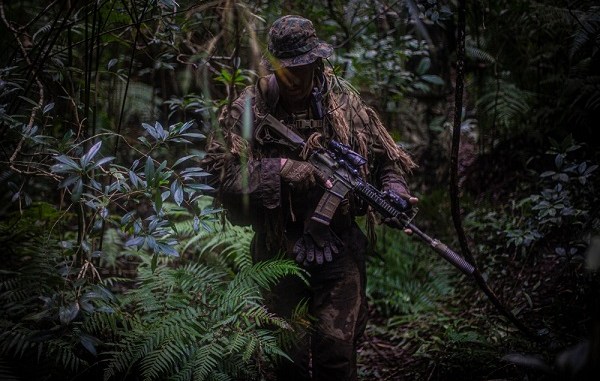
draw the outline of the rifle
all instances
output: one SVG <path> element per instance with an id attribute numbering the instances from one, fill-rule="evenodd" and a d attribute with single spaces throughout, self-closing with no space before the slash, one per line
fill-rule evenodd
<path id="1" fill-rule="evenodd" d="M 428 244 L 430 248 L 466 275 L 471 276 L 475 271 L 474 266 L 437 239 L 430 237 L 411 222 L 415 213 L 411 213 L 410 203 L 397 195 L 379 190 L 364 180 L 360 174 L 360 167 L 366 164 L 367 160 L 346 145 L 334 140 L 330 140 L 327 147 L 315 149 L 311 152 L 308 161 L 326 176 L 332 183 L 332 188 L 327 188 L 315 210 L 312 219 L 328 226 L 337 207 L 346 195 L 351 192 L 369 205 L 384 218 L 393 218 L 400 222 L 402 228 L 411 229 L 414 235 Z M 258 124 L 256 131 L 257 140 L 261 143 L 276 143 L 288 146 L 295 151 L 300 151 L 306 146 L 306 142 L 301 137 L 288 127 L 268 113 Z M 270 132 L 275 132 L 278 136 L 273 136 Z"/>

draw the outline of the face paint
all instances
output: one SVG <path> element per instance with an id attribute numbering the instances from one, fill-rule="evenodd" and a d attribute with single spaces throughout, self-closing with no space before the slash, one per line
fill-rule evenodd
<path id="1" fill-rule="evenodd" d="M 302 101 L 307 99 L 312 91 L 313 83 L 312 83 L 315 65 L 314 62 L 310 64 L 301 66 L 282 68 L 274 72 L 276 76 L 280 91 L 280 97 L 288 101 Z"/>

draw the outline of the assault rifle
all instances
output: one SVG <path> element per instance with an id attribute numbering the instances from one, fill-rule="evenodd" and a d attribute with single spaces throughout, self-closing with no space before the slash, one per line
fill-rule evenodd
<path id="1" fill-rule="evenodd" d="M 467 275 L 472 275 L 475 271 L 474 266 L 437 239 L 430 237 L 411 222 L 414 215 L 411 211 L 410 204 L 404 199 L 392 193 L 380 191 L 361 177 L 360 172 L 360 167 L 366 164 L 366 159 L 354 151 L 348 146 L 334 140 L 330 140 L 327 147 L 313 150 L 307 160 L 324 174 L 332 182 L 332 187 L 326 189 L 311 219 L 328 226 L 337 207 L 347 193 L 351 192 L 369 205 L 385 219 L 390 218 L 396 219 L 400 224 L 402 228 L 412 230 L 413 234 L 425 242 L 443 258 Z M 274 143 L 286 145 L 294 151 L 300 151 L 306 146 L 306 142 L 301 137 L 288 127 L 268 113 L 258 125 L 256 131 L 256 139 L 263 144 Z"/>

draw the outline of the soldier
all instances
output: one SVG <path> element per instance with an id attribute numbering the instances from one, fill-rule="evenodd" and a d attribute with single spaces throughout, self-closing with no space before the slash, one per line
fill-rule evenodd
<path id="1" fill-rule="evenodd" d="M 332 46 L 318 39 L 312 22 L 299 16 L 289 15 L 276 20 L 271 26 L 268 37 L 268 49 L 262 63 L 273 73 L 259 79 L 255 85 L 247 87 L 229 108 L 225 108 L 219 118 L 220 130 L 209 137 L 204 167 L 215 176 L 218 195 L 233 223 L 252 224 L 255 232 L 251 250 L 254 261 L 269 259 L 282 253 L 302 264 L 309 274 L 309 286 L 296 278 L 286 278 L 276 285 L 266 299 L 267 306 L 280 316 L 289 317 L 302 299 L 308 301 L 308 311 L 314 318 L 314 326 L 289 353 L 294 362 L 283 361 L 276 371 L 279 380 L 310 380 L 350 380 L 356 380 L 356 345 L 366 326 L 365 262 L 368 240 L 356 223 L 355 217 L 366 213 L 372 229 L 373 214 L 350 195 L 338 207 L 329 226 L 319 224 L 310 218 L 326 187 L 331 186 L 329 181 L 300 155 L 279 144 L 262 144 L 264 131 L 252 128 L 267 114 L 275 116 L 312 144 L 321 144 L 333 138 L 347 145 L 369 160 L 362 174 L 374 184 L 408 199 L 413 204 L 418 200 L 410 196 L 403 175 L 416 166 L 409 155 L 396 145 L 373 110 L 365 105 L 356 93 L 324 65 L 324 60 L 332 54 Z"/>

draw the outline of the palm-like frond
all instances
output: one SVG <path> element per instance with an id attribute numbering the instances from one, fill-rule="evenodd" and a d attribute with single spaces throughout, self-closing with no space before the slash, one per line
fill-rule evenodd
<path id="1" fill-rule="evenodd" d="M 506 129 L 515 129 L 519 127 L 521 121 L 526 117 L 530 107 L 529 103 L 532 93 L 519 88 L 514 84 L 502 79 L 495 81 L 489 81 L 486 87 L 487 91 L 478 99 L 477 106 L 482 113 L 490 120 L 495 120 L 498 125 Z"/>

